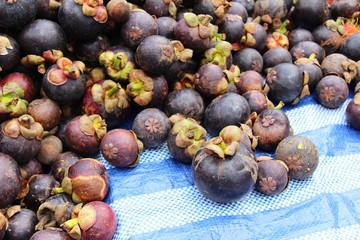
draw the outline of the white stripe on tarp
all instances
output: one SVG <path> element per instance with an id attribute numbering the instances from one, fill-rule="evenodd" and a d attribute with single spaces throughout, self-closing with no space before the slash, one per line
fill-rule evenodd
<path id="1" fill-rule="evenodd" d="M 241 200 L 237 202 L 229 204 L 218 204 L 206 199 L 192 186 L 176 189 L 171 189 L 150 194 L 146 194 L 115 200 L 111 205 L 117 214 L 119 222 L 119 227 L 115 239 L 126 239 L 131 236 L 159 230 L 166 228 L 177 227 L 186 224 L 200 221 L 214 217 L 221 216 L 226 216 L 247 215 L 264 211 L 273 210 L 291 206 L 311 198 L 321 193 L 339 193 L 357 189 L 360 184 L 360 166 L 357 161 L 360 161 L 360 154 L 353 154 L 353 155 L 329 157 L 320 157 L 318 169 L 314 172 L 314 176 L 304 181 L 291 180 L 288 189 L 279 195 L 271 197 L 266 197 L 254 191 Z"/>
<path id="2" fill-rule="evenodd" d="M 318 232 L 316 232 L 299 237 L 295 238 L 290 239 L 292 240 L 313 240 L 311 239 L 318 240 L 324 239 L 329 240 L 356 240 L 360 239 L 360 224 L 354 224 L 356 225 L 352 225 L 339 228 L 334 228 Z"/>

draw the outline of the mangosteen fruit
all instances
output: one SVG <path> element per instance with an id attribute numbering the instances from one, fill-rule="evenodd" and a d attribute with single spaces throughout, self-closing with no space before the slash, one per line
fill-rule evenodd
<path id="1" fill-rule="evenodd" d="M 175 0 L 176 1 L 170 0 L 145 0 L 145 1 L 142 7 L 145 11 L 151 15 L 155 16 L 158 18 L 166 16 L 171 16 L 172 18 L 176 18 L 177 8 L 182 2 L 183 1 Z"/>
<path id="2" fill-rule="evenodd" d="M 32 175 L 39 174 L 43 173 L 44 171 L 42 164 L 35 158 L 31 158 L 27 163 L 24 163 L 18 164 L 20 169 L 21 175 L 23 180 L 28 180 Z"/>
<path id="3" fill-rule="evenodd" d="M 239 15 L 226 13 L 228 14 L 225 14 L 223 22 L 219 24 L 219 28 L 218 32 L 224 34 L 225 36 L 226 41 L 230 42 L 228 43 L 233 43 L 240 42 L 245 33 L 244 22 L 245 20 Z"/>
<path id="4" fill-rule="evenodd" d="M 256 71 L 260 73 L 262 71 L 263 67 L 263 58 L 261 54 L 255 49 L 251 48 L 245 48 L 241 50 L 234 53 L 233 58 L 233 64 L 237 65 L 240 69 L 241 72 L 244 72 L 248 70 L 252 70 Z"/>
<path id="5" fill-rule="evenodd" d="M 177 22 L 174 18 L 166 16 L 164 16 L 156 19 L 158 27 L 158 35 L 164 36 L 165 37 L 169 39 L 174 39 L 174 29 Z"/>
<path id="6" fill-rule="evenodd" d="M 250 90 L 241 95 L 247 100 L 247 101 L 250 107 L 250 111 L 251 113 L 255 112 L 258 114 L 259 114 L 268 107 L 268 100 L 266 96 L 263 92 L 256 90 Z"/>
<path id="7" fill-rule="evenodd" d="M 292 63 L 292 57 L 289 51 L 286 49 L 282 47 L 276 47 L 270 49 L 263 54 L 264 69 L 268 69 L 277 65 L 277 64 L 284 63 Z"/>
<path id="8" fill-rule="evenodd" d="M 261 74 L 256 71 L 252 70 L 249 70 L 242 72 L 240 75 L 239 81 L 236 82 L 235 85 L 237 89 L 237 92 L 242 95 L 243 94 L 247 92 L 247 91 L 254 90 L 262 91 L 264 87 L 264 80 Z"/>
<path id="9" fill-rule="evenodd" d="M 307 137 L 298 135 L 295 135 L 284 138 L 278 145 L 275 152 L 275 159 L 283 161 L 287 165 L 289 169 L 289 175 L 291 179 L 303 180 L 309 177 L 314 173 L 317 168 L 319 162 L 319 158 L 318 151 L 316 147 L 312 141 Z"/>
<path id="10" fill-rule="evenodd" d="M 50 168 L 50 172 L 59 183 L 61 183 L 65 175 L 65 174 L 68 170 L 68 168 L 80 159 L 81 159 L 81 157 L 74 153 L 70 151 L 66 151 L 58 155 L 55 159 L 51 164 Z"/>
<path id="11" fill-rule="evenodd" d="M 99 57 L 102 52 L 104 52 L 110 48 L 110 43 L 108 37 L 105 35 L 99 35 L 94 38 L 86 40 L 82 40 L 76 41 L 75 45 L 74 46 L 74 52 L 77 58 L 85 63 L 86 66 L 90 67 L 94 67 L 99 66 Z"/>
<path id="12" fill-rule="evenodd" d="M 6 34 L 0 33 L 0 73 L 3 73 L 8 71 L 15 67 L 18 63 L 20 59 L 20 48 L 16 40 L 10 36 Z"/>
<path id="13" fill-rule="evenodd" d="M 7 29 L 19 29 L 23 27 L 28 23 L 32 21 L 36 17 L 37 9 L 37 0 L 30 0 L 26 1 L 0 1 L 0 17 L 1 15 L 0 23 L 0 27 Z"/>
<path id="14" fill-rule="evenodd" d="M 324 77 L 320 80 L 316 86 L 316 98 L 317 100 L 322 106 L 333 109 L 340 107 L 346 100 L 348 97 L 349 93 L 349 89 L 348 85 L 344 79 L 340 77 L 333 75 L 329 75 Z"/>
<path id="15" fill-rule="evenodd" d="M 124 0 L 111 0 L 106 4 L 106 8 L 108 12 L 109 18 L 110 20 L 115 22 L 116 23 L 121 23 L 125 21 L 130 17 L 131 11 L 131 5 L 128 1 Z"/>
<path id="16" fill-rule="evenodd" d="M 55 159 L 63 150 L 63 146 L 61 141 L 57 136 L 53 135 L 50 135 L 43 137 L 41 141 L 41 146 L 39 151 L 35 156 L 37 160 L 41 163 L 45 165 L 50 165 Z"/>
<path id="17" fill-rule="evenodd" d="M 7 214 L 9 225 L 4 238 L 2 239 L 4 240 L 23 239 L 30 239 L 30 238 L 35 232 L 35 225 L 36 225 L 38 221 L 36 215 L 36 213 L 32 210 L 25 208 L 21 208 L 20 205 L 16 205 L 7 209 Z"/>
<path id="18" fill-rule="evenodd" d="M 321 24 L 327 20 L 328 18 L 329 9 L 329 5 L 327 0 L 320 0 L 316 1 L 310 0 L 298 0 L 294 2 L 294 10 L 291 12 L 291 16 L 296 24 L 299 26 L 306 28 L 311 29 Z"/>
<path id="19" fill-rule="evenodd" d="M 289 32 L 288 37 L 289 43 L 291 48 L 298 43 L 304 41 L 314 41 L 314 37 L 312 34 L 312 32 L 307 29 L 299 27 L 298 27 Z M 318 44 L 320 44 L 319 42 Z"/>
<path id="20" fill-rule="evenodd" d="M 46 98 L 39 98 L 30 102 L 28 106 L 28 114 L 33 117 L 35 121 L 40 123 L 43 127 L 45 131 L 50 131 L 55 128 L 59 125 L 62 114 L 62 112 L 58 104 L 54 101 L 50 99 Z"/>
<path id="21" fill-rule="evenodd" d="M 70 240 L 72 239 L 69 234 L 64 231 L 60 228 L 56 227 L 57 228 L 51 227 L 45 229 L 44 230 L 36 231 L 29 240 L 41 240 L 45 239 L 62 240 Z"/>
<path id="22" fill-rule="evenodd" d="M 346 120 L 349 125 L 353 128 L 357 130 L 360 130 L 360 106 L 359 108 L 360 102 L 360 93 L 356 93 L 347 106 L 345 112 Z"/>
<path id="23" fill-rule="evenodd" d="M 324 75 L 336 75 L 345 79 L 347 83 L 349 83 L 354 79 L 356 78 L 357 72 L 357 63 L 344 55 L 339 53 L 332 53 L 334 54 L 330 54 L 325 57 L 321 64 L 321 68 L 323 72 Z"/>

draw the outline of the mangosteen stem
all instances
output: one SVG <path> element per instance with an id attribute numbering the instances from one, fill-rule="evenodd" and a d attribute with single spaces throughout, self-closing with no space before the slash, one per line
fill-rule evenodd
<path id="1" fill-rule="evenodd" d="M 274 109 L 280 109 L 285 105 L 283 101 L 280 101 L 277 106 L 274 107 Z"/>
<path id="2" fill-rule="evenodd" d="M 65 193 L 64 189 L 60 187 L 56 187 L 52 189 L 52 191 L 54 194 L 58 194 Z"/>
<path id="3" fill-rule="evenodd" d="M 135 83 L 131 85 L 131 91 L 133 92 L 137 92 L 141 90 L 142 88 L 143 90 L 143 84 L 141 83 Z"/>
<path id="4" fill-rule="evenodd" d="M 116 93 L 119 89 L 117 85 L 116 85 L 110 89 L 106 91 L 106 96 L 111 97 Z"/>

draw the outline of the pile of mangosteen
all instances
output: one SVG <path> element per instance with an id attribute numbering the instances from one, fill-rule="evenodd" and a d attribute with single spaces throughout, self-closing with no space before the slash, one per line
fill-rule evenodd
<path id="1" fill-rule="evenodd" d="M 311 176 L 317 168 L 319 159 L 317 148 L 306 136 L 293 135 L 290 121 L 281 107 L 296 105 L 303 97 L 313 95 L 324 108 L 338 108 L 354 94 L 344 113 L 350 126 L 360 131 L 360 29 L 359 22 L 360 4 L 357 0 L 109 0 L 0 0 L 0 173 L 0 239 L 112 239 L 118 226 L 114 210 L 103 201 L 108 192 L 110 179 L 105 164 L 95 157 L 99 152 L 110 165 L 121 168 L 136 167 L 143 149 L 155 149 L 165 144 L 174 161 L 191 166 L 195 186 L 207 199 L 222 203 L 237 201 L 255 189 L 264 195 L 276 195 L 285 190 L 291 179 L 302 180 Z M 267 156 L 255 154 L 257 149 L 267 152 Z M 119 127 L 130 122 L 130 129 Z"/>

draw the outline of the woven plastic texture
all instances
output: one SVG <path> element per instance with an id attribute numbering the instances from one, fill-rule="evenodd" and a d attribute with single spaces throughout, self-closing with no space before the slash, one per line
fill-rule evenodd
<path id="1" fill-rule="evenodd" d="M 350 98 L 339 109 L 326 109 L 316 102 L 313 96 L 308 96 L 300 101 L 297 105 L 283 108 L 289 118 L 294 134 L 306 136 L 317 146 L 320 158 L 318 168 L 310 178 L 301 181 L 291 180 L 288 188 L 279 195 L 270 197 L 260 194 L 254 190 L 244 198 L 237 202 L 228 204 L 215 203 L 202 196 L 197 190 L 192 179 L 190 165 L 178 163 L 169 154 L 166 143 L 155 149 L 146 149 L 140 156 L 140 161 L 137 167 L 128 169 L 115 168 L 107 164 L 101 155 L 97 156 L 106 166 L 109 172 L 111 184 L 109 193 L 106 200 L 115 210 L 118 220 L 118 227 L 114 239 L 155 239 L 159 240 L 212 239 L 307 239 L 360 239 L 360 132 L 353 129 L 346 123 L 345 110 Z M 119 127 L 130 129 L 132 122 L 130 121 Z M 256 155 L 272 155 L 274 154 L 257 151 Z"/>

